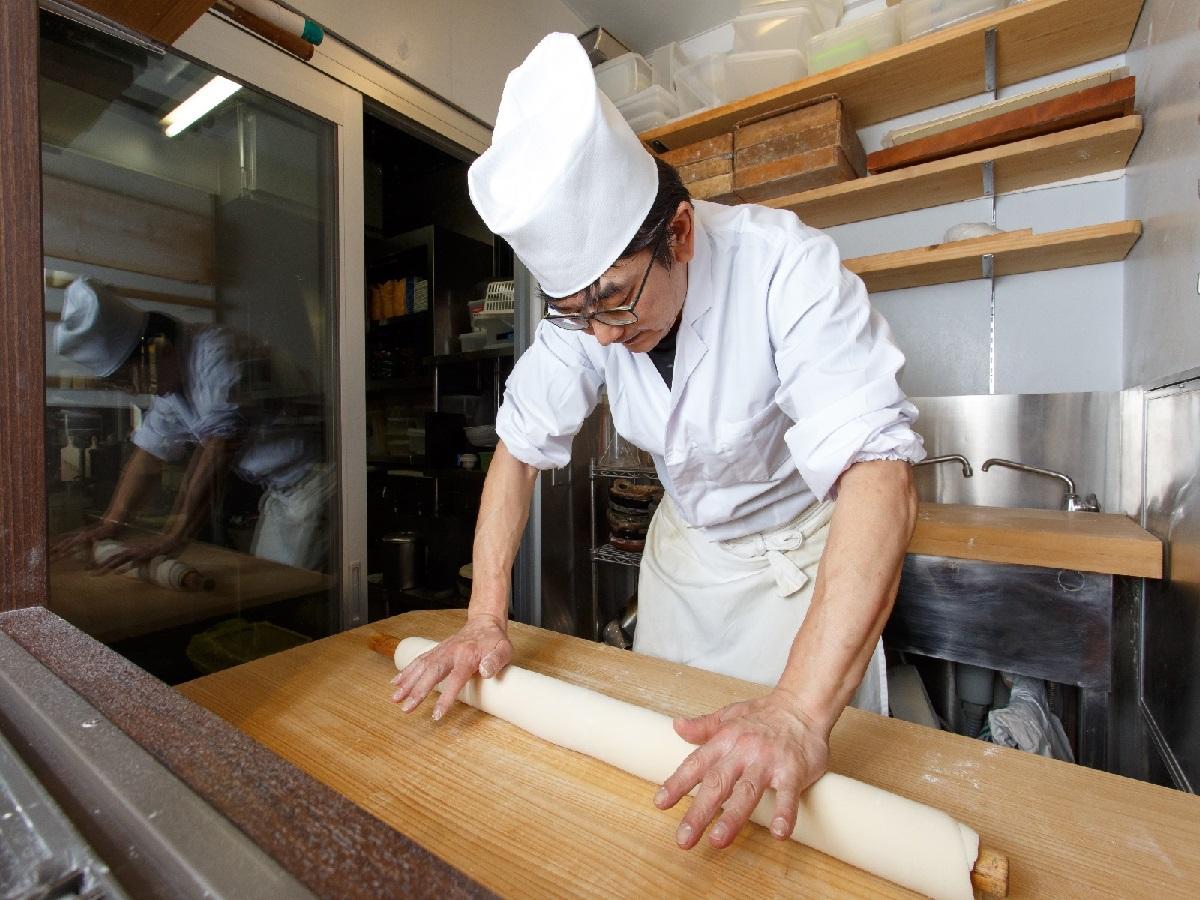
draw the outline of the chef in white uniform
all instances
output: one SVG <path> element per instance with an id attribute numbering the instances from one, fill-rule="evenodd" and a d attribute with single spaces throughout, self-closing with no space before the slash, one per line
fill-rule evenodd
<path id="1" fill-rule="evenodd" d="M 136 449 L 123 471 L 106 513 L 97 524 L 65 536 L 54 547 L 55 556 L 117 535 L 161 476 L 162 464 L 190 460 L 169 524 L 160 535 L 126 542 L 124 549 L 107 558 L 99 571 L 113 570 L 179 551 L 207 516 L 213 492 L 226 470 L 264 489 L 251 551 L 257 557 L 316 571 L 327 564 L 329 531 L 326 512 L 333 489 L 328 467 L 320 464 L 321 438 L 319 427 L 303 423 L 296 409 L 313 399 L 305 378 L 286 357 L 227 327 L 184 323 L 167 316 L 136 309 L 99 281 L 81 277 L 67 286 L 61 319 L 54 332 L 55 350 L 109 383 L 136 393 L 147 392 L 151 345 L 154 349 L 157 394 L 131 439 Z"/>
<path id="2" fill-rule="evenodd" d="M 772 833 L 791 835 L 800 792 L 825 771 L 829 732 L 847 703 L 887 714 L 881 635 L 916 515 L 910 465 L 925 454 L 911 427 L 917 413 L 896 383 L 903 360 L 883 319 L 871 309 L 861 279 L 842 268 L 834 241 L 785 212 L 752 205 L 726 206 L 690 200 L 674 170 L 650 156 L 596 85 L 585 54 L 573 36 L 546 37 L 506 82 L 491 146 L 469 169 L 470 196 L 488 226 L 507 240 L 540 285 L 547 309 L 531 347 L 515 365 L 496 424 L 501 441 L 485 484 L 474 549 L 474 583 L 466 627 L 397 675 L 394 700 L 411 711 L 443 677 L 448 683 L 433 712 L 440 719 L 468 678 L 495 675 L 513 655 L 505 633 L 510 572 L 538 471 L 568 464 L 572 439 L 606 387 L 617 432 L 651 454 L 666 493 L 649 529 L 640 575 L 634 650 L 772 686 L 769 694 L 675 726 L 697 749 L 654 799 L 664 809 L 700 786 L 676 836 L 680 847 L 692 848 L 719 812 L 708 838 L 717 847 L 729 845 L 767 787 L 778 794 Z"/>

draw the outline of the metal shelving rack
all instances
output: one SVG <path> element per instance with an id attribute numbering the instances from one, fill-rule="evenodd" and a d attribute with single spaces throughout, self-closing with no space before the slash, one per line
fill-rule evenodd
<path id="1" fill-rule="evenodd" d="M 599 640 L 601 627 L 600 616 L 598 563 L 605 563 L 634 568 L 640 567 L 641 553 L 621 550 L 606 542 L 598 544 L 597 522 L 596 479 L 622 479 L 658 482 L 658 477 L 653 468 L 635 468 L 606 466 L 592 459 L 589 466 L 589 481 L 591 548 L 591 569 L 593 640 Z"/>

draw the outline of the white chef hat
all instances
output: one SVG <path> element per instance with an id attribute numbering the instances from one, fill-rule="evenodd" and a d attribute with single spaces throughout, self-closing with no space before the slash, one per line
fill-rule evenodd
<path id="1" fill-rule="evenodd" d="M 102 377 L 110 376 L 130 357 L 144 333 L 149 314 L 133 307 L 117 296 L 105 284 L 83 276 L 72 282 L 66 290 L 60 321 L 54 332 L 54 346 L 58 353 Z"/>
<path id="2" fill-rule="evenodd" d="M 546 36 L 506 80 L 490 148 L 471 165 L 468 175 L 470 198 L 488 227 L 507 241 L 547 294 L 553 297 L 569 296 L 595 282 L 626 248 L 652 206 L 658 187 L 657 166 L 608 98 L 598 88 L 585 51 L 575 36 L 554 32 Z"/>

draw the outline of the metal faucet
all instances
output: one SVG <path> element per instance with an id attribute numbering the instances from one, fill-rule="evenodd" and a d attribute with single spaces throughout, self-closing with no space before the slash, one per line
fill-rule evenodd
<path id="1" fill-rule="evenodd" d="M 957 462 L 961 464 L 963 477 L 968 478 L 973 477 L 973 471 L 969 462 L 966 457 L 958 454 L 949 454 L 927 458 L 921 461 L 914 463 L 913 467 L 939 464 L 947 462 Z"/>
<path id="2" fill-rule="evenodd" d="M 1076 492 L 1075 482 L 1066 474 L 1005 459 L 992 458 L 985 461 L 980 468 L 985 473 L 994 465 L 1062 480 L 1066 486 L 1066 491 L 1062 503 L 1062 508 L 1067 511 L 1086 511 L 1099 512 L 1100 508 L 1097 497 L 1094 493 L 1090 494 L 1085 498 L 1081 498 Z"/>

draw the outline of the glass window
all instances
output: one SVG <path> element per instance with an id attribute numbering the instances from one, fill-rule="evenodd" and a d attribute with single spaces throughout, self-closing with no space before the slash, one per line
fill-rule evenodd
<path id="1" fill-rule="evenodd" d="M 172 684 L 329 633 L 338 627 L 334 338 L 336 301 L 334 125 L 169 51 L 160 56 L 52 14 L 42 13 L 41 57 L 47 394 L 45 415 L 51 559 L 49 608 Z"/>

